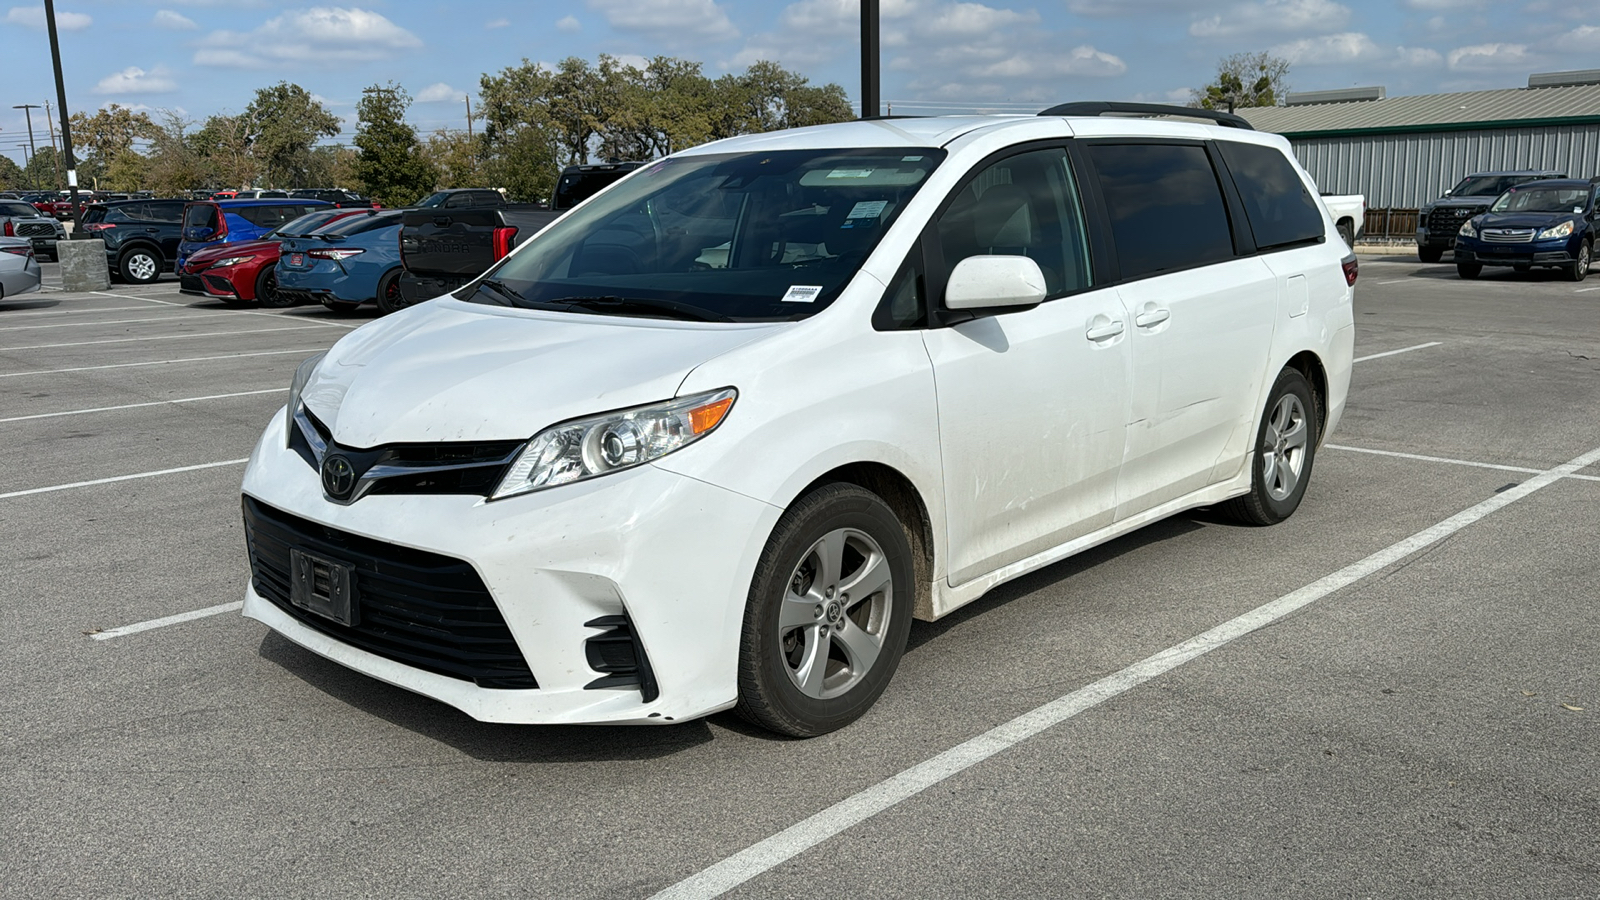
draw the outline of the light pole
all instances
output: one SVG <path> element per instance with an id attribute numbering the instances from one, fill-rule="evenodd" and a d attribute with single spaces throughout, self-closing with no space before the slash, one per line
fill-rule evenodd
<path id="1" fill-rule="evenodd" d="M 879 38 L 879 0 L 861 0 L 861 50 L 862 104 L 860 118 L 876 118 L 880 115 Z"/>
<path id="2" fill-rule="evenodd" d="M 34 136 L 31 124 L 31 109 L 43 107 L 33 104 L 22 104 L 20 105 L 15 105 L 11 108 L 17 108 L 24 109 L 27 122 L 29 141 L 30 156 L 37 153 L 34 143 Z"/>
<path id="3" fill-rule="evenodd" d="M 75 157 L 72 148 L 69 117 L 62 70 L 53 0 L 44 0 L 47 24 L 52 53 L 62 136 L 62 151 L 65 161 L 69 195 L 72 210 L 74 234 L 78 232 L 80 212 L 78 200 L 78 189 Z"/>

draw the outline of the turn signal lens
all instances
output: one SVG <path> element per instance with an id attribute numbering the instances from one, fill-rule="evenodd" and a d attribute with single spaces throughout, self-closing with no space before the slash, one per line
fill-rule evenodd
<path id="1" fill-rule="evenodd" d="M 540 490 L 587 479 L 648 463 L 693 443 L 713 431 L 726 416 L 738 395 L 735 389 L 729 388 L 556 425 L 538 434 L 527 444 L 490 498 L 495 499 Z"/>

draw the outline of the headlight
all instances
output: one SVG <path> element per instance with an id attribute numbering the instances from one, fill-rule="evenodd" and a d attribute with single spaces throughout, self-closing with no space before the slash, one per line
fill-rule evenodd
<path id="1" fill-rule="evenodd" d="M 490 499 L 497 499 L 579 481 L 651 462 L 704 437 L 720 424 L 736 399 L 737 391 L 731 387 L 683 398 L 564 423 L 537 434 L 522 451 Z"/>
<path id="2" fill-rule="evenodd" d="M 301 396 L 304 389 L 318 365 L 326 355 L 325 351 L 305 360 L 297 367 L 291 384 L 290 395 L 286 411 L 286 443 L 295 430 L 294 416 L 300 406 Z"/>
<path id="3" fill-rule="evenodd" d="M 1458 233 L 1460 236 L 1472 238 L 1476 238 L 1478 235 L 1471 219 L 1463 223 Z"/>
<path id="4" fill-rule="evenodd" d="M 1570 236 L 1574 229 L 1574 225 L 1570 220 L 1559 225 L 1544 230 L 1539 233 L 1537 238 L 1541 240 L 1546 239 L 1550 239 L 1565 238 Z"/>
<path id="5" fill-rule="evenodd" d="M 223 259 L 213 264 L 212 268 L 218 268 L 231 266 L 243 263 L 251 260 L 255 257 L 247 255 L 247 256 L 232 257 Z"/>

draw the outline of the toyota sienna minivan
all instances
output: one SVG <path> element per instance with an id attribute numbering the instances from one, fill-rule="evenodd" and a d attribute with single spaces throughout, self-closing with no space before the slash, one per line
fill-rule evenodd
<path id="1" fill-rule="evenodd" d="M 1029 117 L 952 117 L 851 122 L 734 138 L 683 151 L 640 168 L 579 206 L 465 288 L 363 326 L 297 369 L 288 405 L 270 422 L 247 465 L 242 500 L 251 569 L 244 613 L 328 659 L 490 721 L 516 723 L 669 723 L 729 709 L 784 735 L 819 735 L 859 718 L 891 682 L 913 619 L 936 620 L 1007 581 L 1186 509 L 1215 505 L 1243 522 L 1269 526 L 1293 514 L 1306 492 L 1317 452 L 1344 411 L 1352 363 L 1354 260 L 1283 137 L 1253 132 L 1241 118 L 1196 109 L 1072 103 Z M 1203 117 L 1199 122 L 1100 113 Z"/>

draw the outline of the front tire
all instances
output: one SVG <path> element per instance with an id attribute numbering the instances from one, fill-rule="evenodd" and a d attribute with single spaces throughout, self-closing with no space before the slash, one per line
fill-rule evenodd
<path id="1" fill-rule="evenodd" d="M 1275 525 L 1295 513 L 1306 491 L 1320 438 L 1318 409 L 1315 395 L 1303 374 L 1293 369 L 1285 369 L 1279 375 L 1269 396 L 1260 425 L 1252 462 L 1251 492 L 1228 501 L 1223 511 L 1241 522 L 1256 525 Z"/>
<path id="2" fill-rule="evenodd" d="M 1463 279 L 1471 280 L 1476 279 L 1480 276 L 1483 268 L 1482 264 L 1472 263 L 1457 263 L 1457 268 L 1458 276 Z"/>
<path id="3" fill-rule="evenodd" d="M 294 301 L 279 291 L 275 267 L 267 267 L 262 269 L 257 278 L 255 285 L 255 295 L 257 303 L 264 308 L 281 309 L 295 305 Z"/>
<path id="4" fill-rule="evenodd" d="M 1591 248 L 1587 241 L 1580 246 L 1579 254 L 1575 261 L 1562 269 L 1563 274 L 1567 280 L 1574 282 L 1580 282 L 1586 279 L 1591 263 Z"/>
<path id="5" fill-rule="evenodd" d="M 780 519 L 758 563 L 748 598 L 740 647 L 738 713 L 748 721 L 786 736 L 810 737 L 837 730 L 862 716 L 886 688 L 902 656 L 910 627 L 915 586 L 911 547 L 905 528 L 887 504 L 875 494 L 852 484 L 830 484 L 800 499 Z"/>
<path id="6" fill-rule="evenodd" d="M 1437 263 L 1441 261 L 1443 256 L 1444 250 L 1441 248 L 1419 246 L 1417 251 L 1419 260 L 1424 263 Z"/>
<path id="7" fill-rule="evenodd" d="M 162 269 L 161 260 L 152 251 L 142 248 L 135 248 L 122 255 L 119 261 L 119 271 L 125 283 L 142 285 L 153 283 L 158 280 Z"/>

